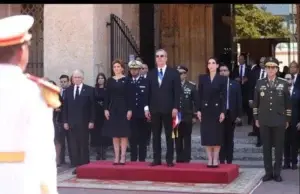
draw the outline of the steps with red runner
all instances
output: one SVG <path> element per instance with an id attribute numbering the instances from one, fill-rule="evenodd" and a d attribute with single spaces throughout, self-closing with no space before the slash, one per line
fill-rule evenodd
<path id="1" fill-rule="evenodd" d="M 226 184 L 230 183 L 238 177 L 239 173 L 239 166 L 232 164 L 222 164 L 217 168 L 207 168 L 206 164 L 196 163 L 191 163 L 187 164 L 183 163 L 177 164 L 173 167 L 168 167 L 165 165 L 150 167 L 148 163 L 138 162 L 129 162 L 122 166 L 120 165 L 112 165 L 112 162 L 108 161 L 98 161 L 92 163 L 81 166 L 77 168 L 77 178 L 86 179 L 116 180 L 144 181 L 172 182 L 189 183 L 213 183 Z"/>

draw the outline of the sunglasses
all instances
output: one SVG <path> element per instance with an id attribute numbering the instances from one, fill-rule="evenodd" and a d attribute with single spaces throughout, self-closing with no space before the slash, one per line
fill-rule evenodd
<path id="1" fill-rule="evenodd" d="M 165 56 L 163 55 L 156 55 L 156 58 L 163 58 Z"/>

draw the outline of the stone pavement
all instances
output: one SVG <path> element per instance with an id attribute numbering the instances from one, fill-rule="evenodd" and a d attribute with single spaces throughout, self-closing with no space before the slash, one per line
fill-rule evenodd
<path id="1" fill-rule="evenodd" d="M 235 163 L 240 164 L 243 169 L 254 170 L 258 168 L 262 169 L 262 159 L 261 148 L 257 148 L 254 146 L 255 138 L 251 137 L 247 137 L 248 132 L 252 130 L 250 126 L 243 126 L 236 128 L 235 136 Z M 282 173 L 284 181 L 282 183 L 270 182 L 260 184 L 253 192 L 253 194 L 264 194 L 268 192 L 274 194 L 291 194 L 300 193 L 299 182 L 299 171 L 285 170 Z M 169 194 L 183 194 L 182 192 L 178 193 L 174 192 L 142 191 L 115 190 L 82 188 L 59 188 L 59 194 L 94 194 L 98 193 L 105 194 Z M 204 162 L 205 157 L 205 153 L 201 147 L 199 126 L 196 125 L 193 130 L 193 146 L 192 151 L 193 159 L 199 162 Z M 60 174 L 68 168 L 66 167 L 61 167 L 59 170 Z M 108 155 L 108 159 L 112 159 L 112 151 Z M 152 157 L 152 152 L 150 149 L 149 153 L 148 158 Z M 164 143 L 162 142 L 162 147 L 164 151 Z M 211 193 L 221 193 L 219 192 L 208 192 Z"/>

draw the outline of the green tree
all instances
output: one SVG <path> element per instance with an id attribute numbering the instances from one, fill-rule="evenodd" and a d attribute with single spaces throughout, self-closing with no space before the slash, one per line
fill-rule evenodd
<path id="1" fill-rule="evenodd" d="M 290 36 L 290 33 L 287 28 L 283 27 L 284 18 L 280 16 L 273 15 L 269 12 L 264 9 L 260 8 L 253 4 L 236 4 L 235 7 L 235 14 L 236 12 L 235 21 L 237 38 L 263 38 L 261 37 L 268 38 L 286 38 Z"/>

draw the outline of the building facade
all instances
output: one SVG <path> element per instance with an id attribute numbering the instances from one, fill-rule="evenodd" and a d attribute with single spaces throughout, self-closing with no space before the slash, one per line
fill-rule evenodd
<path id="1" fill-rule="evenodd" d="M 208 58 L 222 52 L 223 48 L 231 47 L 232 37 L 230 24 L 225 24 L 223 16 L 230 17 L 230 6 L 222 7 L 210 4 L 171 4 L 165 5 L 155 4 L 44 4 L 1 4 L 0 9 L 0 17 L 19 14 L 29 14 L 35 18 L 35 23 L 31 31 L 33 35 L 28 71 L 39 76 L 45 76 L 57 81 L 61 73 L 70 75 L 73 70 L 79 68 L 85 72 L 85 83 L 94 85 L 97 72 L 104 72 L 107 76 L 111 76 L 111 63 L 113 59 L 120 58 L 128 63 L 129 55 L 139 55 L 150 67 L 154 67 L 154 53 L 157 48 L 167 49 L 169 65 L 173 66 L 183 64 L 190 68 L 189 75 L 192 80 L 196 81 L 198 74 L 206 72 L 206 62 Z"/>

